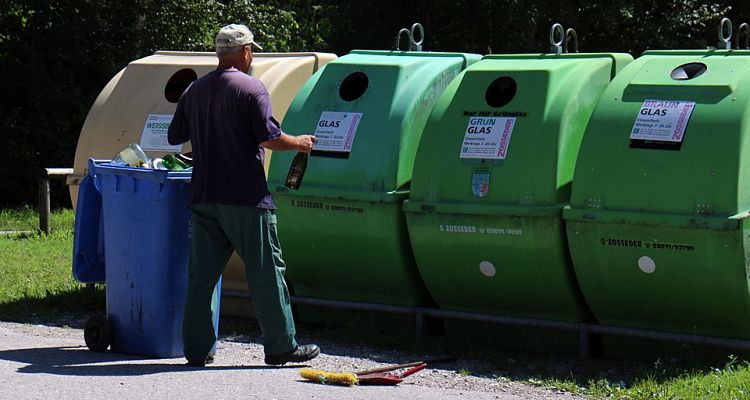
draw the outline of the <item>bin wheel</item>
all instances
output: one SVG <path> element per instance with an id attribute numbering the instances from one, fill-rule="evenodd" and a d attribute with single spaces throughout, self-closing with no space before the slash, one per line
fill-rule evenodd
<path id="1" fill-rule="evenodd" d="M 86 345 L 91 351 L 98 352 L 105 352 L 111 343 L 112 335 L 111 328 L 107 317 L 103 315 L 98 315 L 90 318 L 87 322 L 84 329 L 84 337 Z"/>

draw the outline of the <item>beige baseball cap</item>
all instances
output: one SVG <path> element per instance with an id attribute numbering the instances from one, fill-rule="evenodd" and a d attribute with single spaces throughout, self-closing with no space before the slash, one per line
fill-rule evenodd
<path id="1" fill-rule="evenodd" d="M 261 46 L 254 42 L 254 36 L 247 26 L 240 24 L 230 24 L 222 28 L 217 35 L 215 43 L 216 48 L 222 48 L 244 46 L 250 44 L 255 45 L 258 49 L 262 50 Z"/>

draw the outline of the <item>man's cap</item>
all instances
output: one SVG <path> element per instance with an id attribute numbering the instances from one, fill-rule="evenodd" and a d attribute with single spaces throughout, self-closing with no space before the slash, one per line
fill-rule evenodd
<path id="1" fill-rule="evenodd" d="M 261 46 L 254 42 L 254 36 L 247 26 L 239 24 L 230 24 L 222 28 L 217 35 L 215 43 L 216 48 L 224 48 L 244 46 L 250 44 L 255 45 L 258 49 L 262 50 Z"/>

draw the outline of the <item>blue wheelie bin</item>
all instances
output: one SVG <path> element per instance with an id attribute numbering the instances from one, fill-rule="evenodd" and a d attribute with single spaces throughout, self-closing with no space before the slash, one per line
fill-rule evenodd
<path id="1" fill-rule="evenodd" d="M 110 345 L 113 352 L 151 357 L 179 357 L 183 356 L 182 324 L 186 292 L 191 230 L 190 211 L 187 205 L 191 171 L 173 171 L 138 168 L 90 160 L 88 176 L 82 181 L 77 204 L 73 261 L 73 276 L 82 283 L 106 282 L 107 315 L 94 317 L 88 321 L 84 332 L 87 346 L 93 351 L 104 351 Z M 218 335 L 220 281 L 213 294 L 214 328 Z"/>

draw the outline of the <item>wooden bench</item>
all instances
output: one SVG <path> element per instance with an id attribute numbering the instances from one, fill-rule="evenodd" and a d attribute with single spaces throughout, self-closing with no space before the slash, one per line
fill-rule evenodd
<path id="1" fill-rule="evenodd" d="M 73 168 L 44 168 L 39 183 L 39 231 L 49 235 L 51 231 L 50 226 L 50 179 L 62 179 L 66 178 L 74 172 Z"/>

